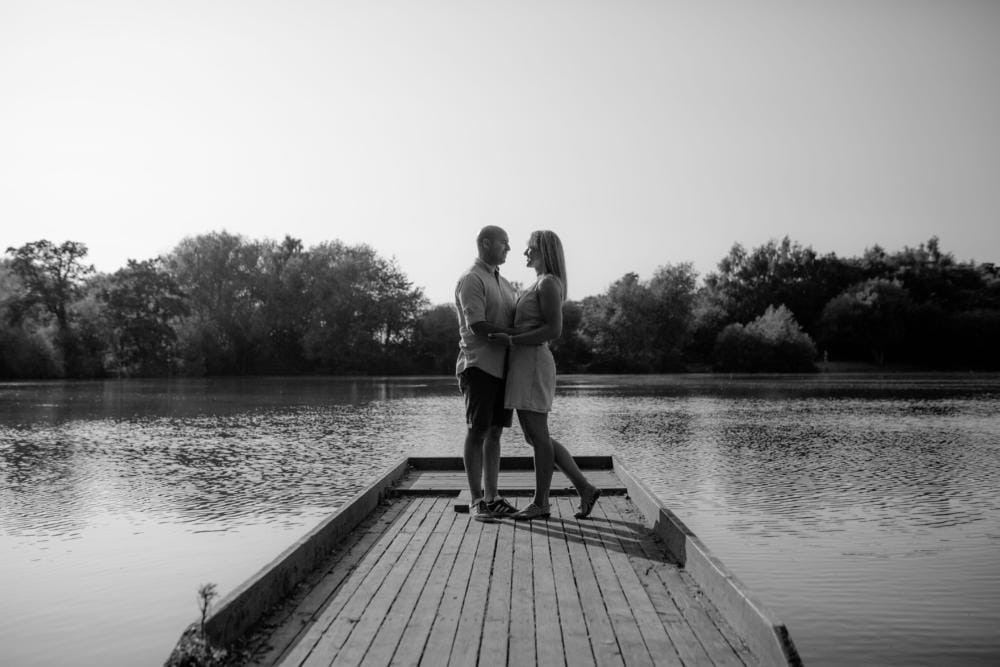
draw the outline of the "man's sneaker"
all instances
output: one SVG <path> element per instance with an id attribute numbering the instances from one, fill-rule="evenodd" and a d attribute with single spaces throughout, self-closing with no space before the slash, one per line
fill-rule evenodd
<path id="1" fill-rule="evenodd" d="M 498 496 L 494 501 L 487 503 L 487 507 L 492 516 L 496 518 L 500 518 L 512 515 L 518 511 L 517 508 L 512 505 L 505 499 Z"/>
<path id="2" fill-rule="evenodd" d="M 469 510 L 473 520 L 484 522 L 493 522 L 494 520 L 493 516 L 489 509 L 488 505 L 484 499 L 481 498 L 470 503 Z"/>

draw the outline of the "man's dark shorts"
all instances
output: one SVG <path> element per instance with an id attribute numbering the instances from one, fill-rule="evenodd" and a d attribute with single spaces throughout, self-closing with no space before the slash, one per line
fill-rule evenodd
<path id="1" fill-rule="evenodd" d="M 511 427 L 513 410 L 504 409 L 505 380 L 495 377 L 476 367 L 469 367 L 459 375 L 459 386 L 465 398 L 467 426 L 471 429 L 484 430 L 491 426 Z"/>

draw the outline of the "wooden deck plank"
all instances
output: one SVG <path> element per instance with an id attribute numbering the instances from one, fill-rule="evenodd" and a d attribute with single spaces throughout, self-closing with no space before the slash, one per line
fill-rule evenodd
<path id="1" fill-rule="evenodd" d="M 414 510 L 397 536 L 353 592 L 350 598 L 327 628 L 310 657 L 303 663 L 303 667 L 324 666 L 335 664 L 358 664 L 372 636 L 365 637 L 366 631 L 373 633 L 378 629 L 403 580 L 419 554 L 422 539 L 430 535 L 427 523 L 438 519 L 428 517 L 427 507 L 433 505 L 433 498 L 422 498 L 419 503 L 414 503 Z M 340 660 L 341 653 L 350 646 L 352 653 L 344 662 Z M 350 641 L 357 635 L 355 642 Z"/>
<path id="2" fill-rule="evenodd" d="M 365 535 L 353 546 L 332 554 L 329 561 L 332 565 L 319 573 L 318 581 L 296 606 L 292 617 L 285 621 L 272 636 L 265 653 L 256 657 L 254 663 L 261 665 L 296 664 L 297 658 L 300 662 L 307 653 L 310 642 L 314 643 L 318 636 L 308 636 L 315 628 L 321 614 L 331 603 L 337 591 L 356 570 L 356 565 L 372 551 L 380 551 L 396 534 L 402 527 L 400 519 L 411 507 L 411 503 L 390 503 L 384 513 L 372 523 Z"/>
<path id="3" fill-rule="evenodd" d="M 428 501 L 421 499 L 411 506 L 412 511 L 406 516 L 400 531 L 384 551 L 371 554 L 372 566 L 363 577 L 353 577 L 337 592 L 337 597 L 343 599 L 344 603 L 335 612 L 332 605 L 323 611 L 319 621 L 327 620 L 323 632 L 311 651 L 302 663 L 302 667 L 328 666 L 333 663 L 346 643 L 373 603 L 378 607 L 382 592 L 389 589 L 383 586 L 392 571 L 398 567 L 398 561 L 406 555 L 407 549 L 425 521 L 424 507 Z"/>
<path id="4" fill-rule="evenodd" d="M 714 665 L 721 667 L 733 667 L 745 664 L 727 640 L 706 610 L 709 603 L 701 594 L 690 576 L 678 569 L 668 568 L 659 568 L 657 573 L 669 587 L 680 610 L 691 629 L 705 648 Z"/>
<path id="5" fill-rule="evenodd" d="M 740 663 L 746 665 L 751 665 L 758 664 L 760 661 L 756 659 L 751 650 L 730 625 L 723 617 L 716 607 L 707 599 L 704 607 L 706 612 L 729 646 L 734 652 L 738 658 Z M 691 586 L 697 586 L 697 583 L 691 577 Z"/>
<path id="6" fill-rule="evenodd" d="M 566 664 L 574 667 L 578 666 L 583 667 L 596 664 L 588 633 L 582 604 L 570 560 L 568 541 L 568 531 L 565 521 L 552 520 L 547 527 L 560 626 Z"/>
<path id="7" fill-rule="evenodd" d="M 508 665 L 536 665 L 534 602 L 534 576 L 531 546 L 531 531 L 526 523 L 514 523 L 514 544 L 512 564 L 516 576 L 513 576 L 511 591 L 510 626 L 510 637 L 508 651 Z M 520 506 L 528 504 L 524 501 Z"/>
<path id="8" fill-rule="evenodd" d="M 746 648 L 741 644 L 734 648 L 707 610 L 710 604 L 700 593 L 696 584 L 679 568 L 656 559 L 656 553 L 662 553 L 662 547 L 655 542 L 651 533 L 646 532 L 636 544 L 647 554 L 651 554 L 653 565 L 651 572 L 661 580 L 669 592 L 683 620 L 682 628 L 686 627 L 697 640 L 712 664 L 727 667 L 755 663 Z"/>
<path id="9" fill-rule="evenodd" d="M 653 665 L 653 660 L 646 647 L 641 631 L 603 541 L 602 532 L 609 527 L 596 525 L 592 522 L 579 522 L 579 526 L 608 612 L 624 661 L 630 665 Z M 565 502 L 567 515 L 572 516 L 572 507 L 569 502 Z"/>
<path id="10" fill-rule="evenodd" d="M 429 498 L 417 510 L 423 514 L 423 518 L 399 557 L 391 566 L 389 571 L 380 583 L 377 591 L 369 601 L 359 619 L 351 624 L 349 635 L 332 664 L 353 666 L 359 664 L 373 642 L 375 636 L 384 623 L 394 602 L 407 582 L 413 575 L 413 569 L 433 536 L 433 532 L 443 515 L 434 511 L 435 499 Z"/>
<path id="11" fill-rule="evenodd" d="M 500 523 L 481 523 L 480 539 L 477 547 L 457 629 L 448 664 L 458 666 L 475 665 L 477 663 L 488 599 L 491 573 L 493 569 L 497 539 Z"/>
<path id="12" fill-rule="evenodd" d="M 249 665 L 264 667 L 278 664 L 285 653 L 289 652 L 336 590 L 353 569 L 353 564 L 372 548 L 385 534 L 406 507 L 405 503 L 394 502 L 385 504 L 359 525 L 327 559 L 327 565 L 319 569 L 304 581 L 299 593 L 279 609 L 274 611 L 266 624 L 257 631 L 249 646 L 252 657 L 248 661 Z"/>
<path id="13" fill-rule="evenodd" d="M 602 522 L 608 526 L 615 526 L 618 530 L 610 531 L 598 531 L 602 544 L 618 580 L 650 657 L 659 665 L 680 665 L 681 661 L 660 620 L 654 606 L 627 556 L 625 543 L 638 539 L 635 526 L 624 521 L 620 517 L 610 518 L 605 510 L 610 507 L 619 505 L 625 501 L 609 498 L 595 506 L 590 525 L 598 525 Z"/>
<path id="14" fill-rule="evenodd" d="M 411 666 L 419 664 L 429 637 L 464 539 L 469 520 L 467 516 L 456 515 L 446 535 L 444 544 L 435 560 L 429 577 L 419 594 L 412 613 L 404 628 L 390 664 Z M 446 512 L 455 515 L 450 509 L 450 498 L 445 498 L 443 507 L 447 507 Z"/>
<path id="15" fill-rule="evenodd" d="M 660 568 L 677 568 L 676 565 L 665 561 L 662 545 L 653 544 L 651 534 L 648 530 L 642 529 L 636 539 L 625 542 L 627 553 L 633 564 L 633 569 L 639 577 L 675 650 L 683 663 L 690 665 L 699 665 L 712 664 L 709 656 L 680 611 L 663 580 L 655 572 Z M 620 505 L 602 502 L 600 508 L 609 518 L 620 517 L 624 522 L 635 518 L 620 515 Z"/>
<path id="16" fill-rule="evenodd" d="M 399 544 L 408 542 L 410 535 L 406 531 L 412 522 L 421 520 L 418 510 L 423 501 L 418 498 L 407 503 L 404 511 L 390 527 L 383 538 L 359 560 L 297 644 L 281 661 L 282 665 L 305 666 L 314 652 L 318 661 L 320 655 L 329 656 L 328 664 L 341 644 L 339 634 L 329 634 L 328 630 L 341 618 L 342 614 L 359 616 L 366 601 L 365 596 L 371 588 L 371 582 L 380 580 L 386 566 L 385 555 L 393 548 L 397 554 L 403 550 Z"/>
<path id="17" fill-rule="evenodd" d="M 635 615 L 647 647 L 657 664 L 670 665 L 684 664 L 683 649 L 674 639 L 684 639 L 670 632 L 663 621 L 659 610 L 673 608 L 673 619 L 683 621 L 661 581 L 646 574 L 653 565 L 651 560 L 630 558 L 637 549 L 637 542 L 642 539 L 644 528 L 622 515 L 620 510 L 627 504 L 626 500 L 607 499 L 609 502 L 600 502 L 594 509 L 592 516 L 594 521 L 619 526 L 620 530 L 602 536 L 614 568 L 617 572 L 627 598 Z M 658 555 L 659 562 L 663 562 L 665 554 L 661 551 Z M 703 654 L 699 658 L 704 660 L 707 656 Z"/>
<path id="18" fill-rule="evenodd" d="M 503 665 L 507 663 L 508 648 L 511 618 L 511 589 L 514 572 L 513 556 L 515 527 L 512 521 L 503 521 L 496 524 L 498 529 L 491 582 L 488 594 L 486 613 L 483 625 L 482 636 L 479 642 L 479 656 L 488 656 L 490 661 Z"/>
<path id="19" fill-rule="evenodd" d="M 699 605 L 709 617 L 715 626 L 742 664 L 752 665 L 759 663 L 745 643 L 708 600 L 698 597 Z M 683 585 L 683 588 L 677 588 L 676 596 L 680 599 L 690 599 L 690 593 L 699 589 L 695 581 L 682 570 L 674 568 L 679 576 L 673 579 L 675 584 Z M 648 547 L 655 550 L 653 554 L 662 553 L 662 545 L 649 529 L 645 529 L 643 533 L 644 539 L 639 543 L 640 547 Z M 633 505 L 628 505 L 623 508 L 625 513 L 632 517 L 635 522 L 642 524 L 642 516 Z M 662 573 L 657 569 L 657 575 L 663 579 L 667 578 L 666 573 Z M 690 624 L 684 624 L 688 628 L 693 633 Z"/>
<path id="20" fill-rule="evenodd" d="M 536 521 L 532 527 L 532 558 L 533 564 L 536 631 L 536 651 L 538 663 L 545 665 L 565 664 L 565 654 L 563 645 L 553 567 L 550 547 L 552 535 L 561 530 L 561 522 L 556 516 L 548 521 Z M 550 524 L 553 530 L 550 535 Z"/>
<path id="21" fill-rule="evenodd" d="M 479 542 L 484 524 L 468 520 L 459 548 L 431 627 L 429 636 L 420 660 L 427 664 L 444 664 L 450 654 L 459 623 L 466 592 L 468 587 Z"/>
<path id="22" fill-rule="evenodd" d="M 407 624 L 418 607 L 418 601 L 426 586 L 431 585 L 434 568 L 439 559 L 456 518 L 455 513 L 450 511 L 450 503 L 448 498 L 436 498 L 428 509 L 429 514 L 441 515 L 439 519 L 432 529 L 430 536 L 420 553 L 409 575 L 400 587 L 397 595 L 362 660 L 361 665 L 385 665 L 390 663 L 400 643 Z"/>
<path id="23" fill-rule="evenodd" d="M 568 549 L 573 572 L 581 600 L 585 601 L 583 608 L 584 616 L 596 662 L 601 665 L 623 665 L 624 661 L 604 599 L 586 545 L 586 538 L 581 531 L 579 523 L 572 523 L 568 521 L 563 524 L 566 532 Z M 572 504 L 569 499 L 555 498 L 550 501 L 562 515 L 572 516 Z"/>

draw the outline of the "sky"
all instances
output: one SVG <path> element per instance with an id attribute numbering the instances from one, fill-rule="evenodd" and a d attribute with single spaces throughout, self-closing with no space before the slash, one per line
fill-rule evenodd
<path id="1" fill-rule="evenodd" d="M 562 237 L 567 259 L 570 299 L 597 294 L 630 271 L 647 281 L 659 266 L 690 262 L 703 277 L 738 243 L 749 249 L 786 236 L 825 255 L 855 256 L 877 243 L 891 252 L 939 236 L 942 249 L 962 261 L 1000 262 L 1000 2 L 988 0 L 720 0 L 716 1 L 310 0 L 0 0 L 0 249 L 42 239 L 83 241 L 96 268 L 104 272 L 170 252 L 183 238 L 223 230 L 252 239 L 300 238 L 307 247 L 329 240 L 368 245 L 397 264 L 434 304 L 451 301 L 456 279 L 475 257 L 475 235 L 484 224 L 506 228 L 513 248 L 503 272 L 512 280 L 531 281 L 520 254 L 532 229 L 552 229 Z"/>

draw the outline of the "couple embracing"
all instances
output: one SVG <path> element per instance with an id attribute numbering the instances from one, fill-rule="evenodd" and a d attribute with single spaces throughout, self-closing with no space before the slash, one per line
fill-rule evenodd
<path id="1" fill-rule="evenodd" d="M 514 288 L 498 271 L 510 250 L 508 235 L 501 227 L 485 226 L 477 237 L 478 256 L 473 266 L 460 277 L 455 293 L 460 327 L 460 348 L 456 369 L 461 390 L 465 398 L 467 430 L 464 446 L 464 461 L 472 499 L 470 512 L 475 520 L 487 521 L 508 516 L 519 521 L 550 517 L 549 494 L 554 467 L 558 466 L 576 488 L 581 503 L 576 518 L 588 517 L 602 491 L 587 480 L 565 447 L 549 435 L 548 418 L 555 391 L 556 367 L 547 343 L 562 335 L 562 306 L 566 296 L 566 276 L 564 255 L 559 237 L 552 231 L 533 231 L 524 252 L 527 266 L 534 269 L 538 280 L 517 298 Z M 498 494 L 501 431 L 511 425 L 515 409 L 526 440 L 534 449 L 535 489 L 532 502 L 519 511 Z"/>

